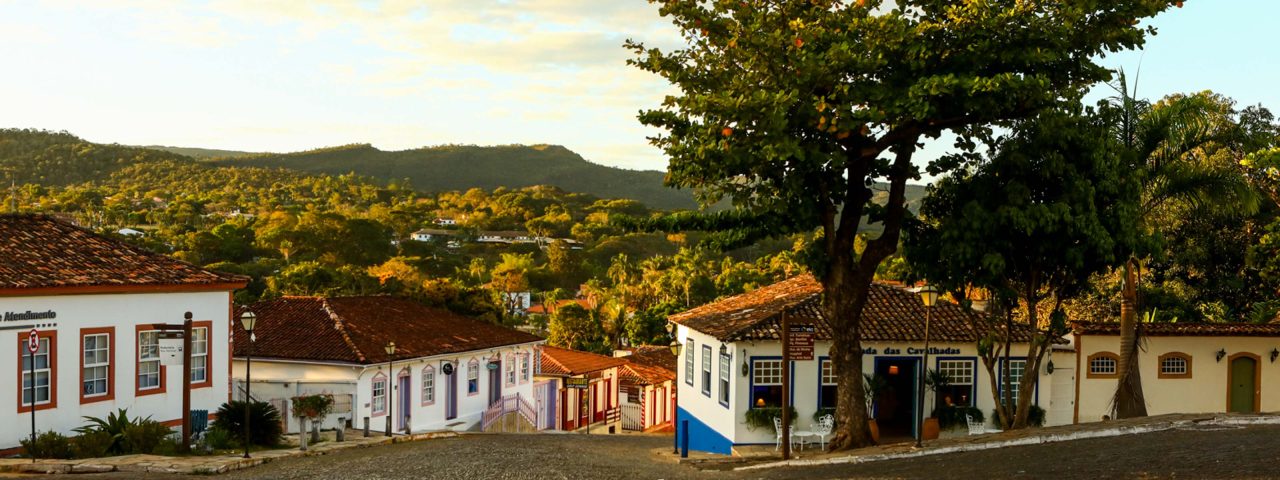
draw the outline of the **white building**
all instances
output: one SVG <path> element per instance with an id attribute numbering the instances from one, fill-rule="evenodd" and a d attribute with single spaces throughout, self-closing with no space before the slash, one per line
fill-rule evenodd
<path id="1" fill-rule="evenodd" d="M 0 381 L 12 388 L 0 400 L 0 449 L 9 452 L 28 436 L 34 402 L 37 429 L 71 435 L 73 429 L 84 425 L 84 416 L 103 417 L 124 407 L 131 417 L 148 417 L 172 426 L 181 425 L 183 380 L 191 383 L 191 409 L 213 412 L 229 397 L 229 325 L 232 291 L 245 285 L 247 278 L 216 273 L 118 242 L 43 215 L 0 215 L 0 256 L 3 260 L 0 296 L 0 357 L 10 359 L 10 368 L 0 370 Z M 163 365 L 159 353 L 158 329 L 165 325 L 183 324 L 185 311 L 193 313 L 192 368 L 190 379 L 183 378 L 181 365 Z M 26 345 L 30 331 L 38 331 L 39 344 L 34 359 L 34 375 Z"/>
<path id="2" fill-rule="evenodd" d="M 1237 412 L 1248 413 L 1280 411 L 1280 367 L 1275 363 L 1280 354 L 1280 324 L 1202 323 L 1144 323 L 1140 326 L 1145 345 L 1138 352 L 1138 366 L 1148 414 Z M 1117 387 L 1120 343 L 1118 323 L 1075 322 L 1073 326 L 1074 343 L 1079 353 L 1078 368 L 1084 372 L 1077 376 L 1077 410 L 1073 412 L 1075 421 L 1081 423 L 1101 421 L 1104 416 L 1113 416 L 1111 401 Z"/>
<path id="3" fill-rule="evenodd" d="M 624 429 L 648 431 L 664 431 L 670 428 L 676 406 L 674 387 L 676 359 L 668 346 L 644 346 L 625 352 L 619 357 L 627 362 L 621 367 L 620 376 L 621 389 L 619 395 L 622 400 Z"/>
<path id="4" fill-rule="evenodd" d="M 387 418 L 393 418 L 395 432 L 449 429 L 462 431 L 480 428 L 486 409 L 504 399 L 532 403 L 535 347 L 544 341 L 539 337 L 420 304 L 410 299 L 385 296 L 351 297 L 288 297 L 263 301 L 248 307 L 257 317 L 253 344 L 249 344 L 241 325 L 237 325 L 233 375 L 238 386 L 244 383 L 247 355 L 252 353 L 251 391 L 254 398 L 276 404 L 294 431 L 298 428 L 289 407 L 291 397 L 320 393 L 334 394 L 338 409 L 321 426 L 332 429 L 342 417 L 359 429 L 367 423 L 372 431 L 385 431 Z M 393 341 L 397 348 L 391 357 L 384 348 Z"/>
<path id="5" fill-rule="evenodd" d="M 457 232 L 448 230 L 434 229 L 422 229 L 412 233 L 410 239 L 421 242 L 429 242 L 435 240 L 442 239 L 446 240 L 454 238 Z"/>
<path id="6" fill-rule="evenodd" d="M 683 344 L 677 366 L 677 436 L 684 420 L 689 422 L 689 447 L 697 450 L 731 455 L 736 445 L 774 445 L 776 436 L 772 427 L 752 427 L 745 419 L 749 409 L 780 407 L 782 397 L 781 315 L 786 312 L 793 324 L 808 324 L 815 327 L 813 360 L 792 362 L 789 399 L 797 414 L 796 430 L 812 430 L 815 411 L 836 407 L 836 380 L 828 358 L 832 339 L 821 305 L 821 286 L 809 274 L 705 305 L 669 317 L 676 326 L 677 340 Z M 899 287 L 873 283 L 862 321 L 863 372 L 881 376 L 888 386 L 874 399 L 873 412 L 883 442 L 914 437 L 918 424 L 918 392 L 923 350 L 925 308 L 917 295 Z M 975 312 L 940 300 L 931 311 L 929 369 L 948 373 L 952 381 L 944 399 L 950 405 L 975 407 L 985 414 L 988 425 L 996 403 L 976 344 L 982 336 L 974 328 Z M 1047 418 L 1069 418 L 1074 392 L 1068 387 L 1059 392 L 1046 368 L 1041 369 L 1034 401 L 1047 411 Z M 1015 385 L 1022 377 L 1030 329 L 1023 327 L 1015 331 L 1010 364 L 1011 380 Z M 1069 375 L 1074 356 L 1060 354 L 1057 376 Z M 926 413 L 931 413 L 935 396 L 929 392 L 925 398 Z"/>

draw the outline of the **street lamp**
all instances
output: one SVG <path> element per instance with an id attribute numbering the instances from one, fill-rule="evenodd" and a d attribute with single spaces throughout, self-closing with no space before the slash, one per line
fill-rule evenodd
<path id="1" fill-rule="evenodd" d="M 392 418 L 394 413 L 393 407 L 394 403 L 394 382 L 392 377 L 393 373 L 393 368 L 394 356 L 396 352 L 396 344 L 392 341 L 387 344 L 384 348 L 389 360 L 388 367 L 388 387 L 386 390 L 386 397 L 388 415 L 386 421 L 386 436 L 391 437 L 393 433 L 393 422 Z"/>
<path id="2" fill-rule="evenodd" d="M 925 412 L 924 413 L 925 404 L 924 400 L 925 390 L 925 383 L 928 371 L 927 366 L 929 351 L 929 332 L 931 311 L 939 295 L 939 291 L 931 285 L 927 285 L 917 290 L 925 307 L 924 351 L 921 366 L 921 375 L 918 390 L 919 394 L 918 407 L 919 405 L 917 437 L 915 447 L 922 448 Z"/>
<path id="3" fill-rule="evenodd" d="M 250 310 L 245 310 L 240 316 L 240 320 L 250 344 L 246 345 L 246 366 L 244 418 L 244 458 L 250 458 L 251 431 L 250 424 L 251 412 L 250 403 L 252 402 L 251 391 L 251 373 L 252 347 L 256 339 L 254 332 L 256 325 L 256 315 Z"/>
<path id="4" fill-rule="evenodd" d="M 681 351 L 682 345 L 676 337 L 673 323 L 667 323 L 666 329 L 672 338 L 671 342 L 669 346 L 671 352 L 677 359 L 675 371 L 675 378 L 671 389 L 675 406 L 672 412 L 673 439 L 673 453 L 679 454 L 679 433 L 678 412 L 678 402 L 679 372 L 680 368 L 679 357 Z"/>

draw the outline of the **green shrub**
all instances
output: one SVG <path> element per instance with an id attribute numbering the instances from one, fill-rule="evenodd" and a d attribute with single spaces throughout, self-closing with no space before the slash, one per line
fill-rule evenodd
<path id="1" fill-rule="evenodd" d="M 148 418 L 137 422 L 125 429 L 122 442 L 125 453 L 130 454 L 152 454 L 158 446 L 174 433 L 171 428 Z"/>
<path id="2" fill-rule="evenodd" d="M 154 446 L 150 453 L 155 455 L 170 456 L 175 456 L 181 454 L 183 449 L 182 450 L 181 440 L 174 438 L 171 436 L 167 436 L 160 439 Z"/>
<path id="3" fill-rule="evenodd" d="M 937 418 L 941 429 L 945 430 L 958 427 L 967 426 L 966 414 L 972 417 L 975 422 L 983 422 L 985 419 L 983 412 L 979 409 L 975 407 L 961 406 L 944 406 L 940 409 L 936 409 L 931 413 L 931 417 Z"/>
<path id="4" fill-rule="evenodd" d="M 774 430 L 773 418 L 777 417 L 781 417 L 782 411 L 780 407 L 759 407 L 748 409 L 745 414 L 745 421 L 749 428 L 753 430 L 758 429 L 764 429 L 770 431 Z M 794 407 L 788 406 L 790 417 L 793 421 L 797 418 L 797 413 Z"/>
<path id="5" fill-rule="evenodd" d="M 134 425 L 134 421 L 128 417 L 127 409 L 122 408 L 115 412 L 110 413 L 105 419 L 101 418 L 88 416 L 84 417 L 88 424 L 73 430 L 78 433 L 85 434 L 99 432 L 104 433 L 109 436 L 110 440 L 105 453 L 110 454 L 123 454 L 127 453 L 123 444 L 125 431 Z"/>
<path id="6" fill-rule="evenodd" d="M 1045 410 L 1039 406 L 1032 404 L 1029 409 L 1027 422 L 1029 426 L 1039 427 L 1043 426 L 1045 419 Z M 994 418 L 998 418 L 997 410 L 993 409 L 992 416 Z"/>
<path id="7" fill-rule="evenodd" d="M 280 412 L 272 405 L 264 402 L 252 402 L 250 409 L 251 444 L 265 446 L 274 446 L 280 444 L 283 434 Z M 213 427 L 222 429 L 229 434 L 243 445 L 243 426 L 245 402 L 241 401 L 234 401 L 223 404 L 218 410 Z"/>
<path id="8" fill-rule="evenodd" d="M 334 406 L 334 397 L 330 394 L 317 394 L 315 395 L 310 395 L 294 397 L 291 399 L 293 411 L 295 417 L 312 419 L 310 420 L 320 419 L 328 415 Z"/>
<path id="9" fill-rule="evenodd" d="M 203 444 L 207 449 L 216 450 L 227 450 L 236 449 L 241 446 L 235 441 L 235 436 L 223 429 L 216 426 L 207 430 L 204 435 Z"/>
<path id="10" fill-rule="evenodd" d="M 74 458 L 94 458 L 106 456 L 112 444 L 113 440 L 112 436 L 108 433 L 95 431 L 82 434 L 71 438 L 72 447 Z"/>
<path id="11" fill-rule="evenodd" d="M 67 459 L 73 458 L 73 451 L 71 443 L 69 439 L 60 433 L 52 431 L 46 431 L 37 435 L 33 443 L 30 438 L 25 438 L 21 440 L 21 444 L 28 456 L 36 458 Z"/>

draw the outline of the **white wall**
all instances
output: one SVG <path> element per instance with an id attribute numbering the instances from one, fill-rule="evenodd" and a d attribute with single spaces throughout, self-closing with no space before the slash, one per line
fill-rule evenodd
<path id="1" fill-rule="evenodd" d="M 1270 352 L 1280 346 L 1280 338 L 1266 337 L 1147 336 L 1145 349 L 1140 349 L 1138 356 L 1143 389 L 1149 414 L 1224 412 L 1228 410 L 1228 373 L 1232 356 L 1243 353 L 1258 356 L 1261 380 L 1259 390 L 1260 410 L 1264 412 L 1280 411 L 1280 366 L 1270 360 Z M 1119 354 L 1119 336 L 1084 335 L 1077 338 L 1076 346 L 1080 354 L 1078 423 L 1101 421 L 1104 415 L 1111 415 L 1110 403 L 1118 381 L 1113 378 L 1090 378 L 1088 371 L 1088 357 L 1101 352 Z M 1172 352 L 1188 354 L 1192 358 L 1190 378 L 1159 378 L 1159 356 Z M 1221 361 L 1216 360 L 1218 350 L 1224 350 L 1225 354 Z"/>
<path id="2" fill-rule="evenodd" d="M 16 447 L 21 439 L 29 435 L 30 413 L 18 413 L 20 378 L 19 343 L 34 325 L 54 324 L 41 331 L 56 331 L 56 408 L 40 410 L 36 413 L 37 431 L 55 430 L 65 434 L 84 424 L 83 416 L 102 417 L 121 408 L 127 408 L 130 416 L 149 416 L 158 421 L 177 421 L 183 417 L 181 397 L 182 368 L 177 366 L 164 367 L 166 393 L 135 396 L 137 346 L 136 325 L 161 323 L 182 324 L 184 312 L 191 311 L 195 321 L 212 321 L 212 330 L 209 334 L 209 387 L 193 389 L 191 395 L 191 409 L 214 411 L 229 398 L 229 322 L 231 299 L 230 291 L 212 292 L 76 295 L 0 298 L 0 313 L 55 310 L 57 317 L 51 320 L 15 321 L 0 322 L 0 357 L 8 368 L 0 368 L 0 382 L 7 387 L 0 389 L 0 423 L 7 426 L 0 430 L 0 449 Z M 81 402 L 81 328 L 114 327 L 112 364 L 115 399 L 90 403 Z"/>
<path id="3" fill-rule="evenodd" d="M 677 365 L 678 372 L 679 406 L 736 444 L 773 444 L 776 438 L 772 428 L 752 430 L 745 422 L 746 411 L 750 408 L 751 379 L 741 373 L 743 361 L 750 362 L 753 357 L 781 357 L 780 342 L 743 342 L 728 344 L 731 360 L 729 381 L 732 394 L 730 404 L 726 407 L 718 402 L 719 352 L 721 342 L 708 335 L 679 326 L 677 336 L 683 347 Z M 812 417 L 817 408 L 820 377 L 820 359 L 829 356 L 831 342 L 817 341 L 813 361 L 793 361 L 792 389 L 793 407 L 797 410 L 796 429 L 807 429 L 813 422 Z M 991 392 L 990 379 L 974 344 L 932 342 L 931 349 L 956 349 L 960 353 L 931 354 L 928 363 L 929 370 L 936 369 L 940 358 L 973 360 L 975 369 L 974 390 L 977 408 L 981 409 L 988 424 L 993 424 L 991 413 L 996 403 Z M 918 344 L 868 342 L 863 345 L 864 349 L 875 349 L 876 353 L 863 355 L 863 372 L 872 373 L 878 357 L 919 357 L 921 353 L 909 353 L 908 348 L 923 349 L 923 341 Z M 1046 366 L 1051 357 L 1047 356 L 1041 364 L 1037 403 L 1048 410 L 1053 387 L 1052 376 L 1046 373 Z M 701 377 L 701 357 L 703 344 L 712 348 L 712 388 L 709 396 L 702 394 Z M 694 384 L 689 386 L 686 369 L 687 341 L 690 337 L 695 341 Z M 1011 357 L 1020 358 L 1026 355 L 1026 343 L 1012 345 Z M 925 392 L 926 415 L 932 409 L 934 400 L 932 392 Z M 1062 362 L 1064 358 L 1055 358 L 1055 363 Z M 898 353 L 892 353 L 889 348 L 896 349 Z M 1066 360 L 1073 363 L 1074 356 Z"/>
<path id="4" fill-rule="evenodd" d="M 487 358 L 493 355 L 489 349 L 465 354 L 439 356 L 396 362 L 394 368 L 396 373 L 409 371 L 411 431 L 422 431 L 448 429 L 455 430 L 469 430 L 478 425 L 484 411 L 489 405 L 489 386 Z M 363 428 L 364 417 L 369 417 L 371 431 L 385 431 L 385 415 L 373 416 L 370 401 L 373 379 L 379 374 L 387 376 L 387 363 L 365 367 L 357 376 L 353 406 L 355 418 L 351 425 L 356 428 Z M 519 394 L 533 405 L 533 381 L 534 343 L 491 350 L 501 356 L 505 370 L 509 355 L 529 353 L 530 364 L 528 380 L 521 378 L 517 356 L 516 370 L 517 380 L 514 386 L 507 385 L 504 376 L 501 391 L 503 397 Z M 435 368 L 435 400 L 433 404 L 423 405 L 421 372 L 429 364 Z M 445 420 L 447 381 L 457 382 L 457 417 L 452 420 Z M 472 359 L 476 360 L 480 370 L 478 378 L 479 389 L 476 394 L 468 395 L 467 390 L 467 367 Z M 455 369 L 453 375 L 445 376 L 442 370 L 443 362 L 453 362 Z M 398 425 L 400 403 L 396 401 L 391 412 Z"/>
<path id="5" fill-rule="evenodd" d="M 255 399 L 273 404 L 280 408 L 286 424 L 286 433 L 296 433 L 299 428 L 298 419 L 292 418 L 291 401 L 293 397 L 326 393 L 335 395 L 335 411 L 321 421 L 320 429 L 338 428 L 340 419 L 352 419 L 351 406 L 355 404 L 356 384 L 357 375 L 364 369 L 363 365 L 314 362 L 297 362 L 254 358 L 252 364 L 251 393 Z M 238 356 L 232 364 L 233 398 L 243 399 L 246 361 Z M 344 395 L 350 398 L 350 402 L 343 402 Z"/>

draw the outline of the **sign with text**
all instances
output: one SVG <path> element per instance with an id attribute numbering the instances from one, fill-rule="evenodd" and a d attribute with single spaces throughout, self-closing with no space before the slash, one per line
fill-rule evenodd
<path id="1" fill-rule="evenodd" d="M 564 388 L 583 389 L 588 388 L 589 384 L 589 379 L 585 378 L 575 378 L 572 377 L 564 379 Z"/>
<path id="2" fill-rule="evenodd" d="M 38 332 L 36 329 L 32 329 L 29 333 L 27 344 L 28 351 L 33 355 L 37 353 L 40 345 Z"/>
<path id="3" fill-rule="evenodd" d="M 159 332 L 158 347 L 162 365 L 171 366 L 179 366 L 183 365 L 183 338 L 181 332 Z"/>
<path id="4" fill-rule="evenodd" d="M 814 337 L 816 330 L 813 325 L 789 325 L 788 336 L 788 344 L 786 348 L 791 361 L 810 361 L 814 359 Z"/>

